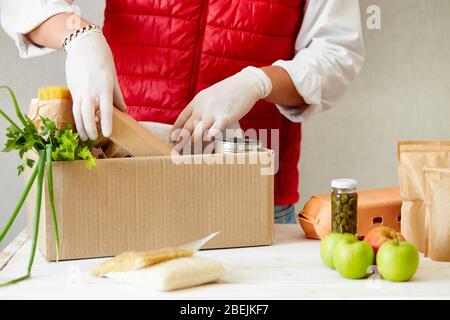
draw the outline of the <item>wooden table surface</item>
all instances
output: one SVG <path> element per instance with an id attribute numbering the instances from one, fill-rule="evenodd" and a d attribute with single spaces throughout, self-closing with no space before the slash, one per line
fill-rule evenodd
<path id="1" fill-rule="evenodd" d="M 0 299 L 321 299 L 390 299 L 397 298 L 406 299 L 427 298 L 450 299 L 450 263 L 436 262 L 421 256 L 420 266 L 412 281 L 404 283 L 393 283 L 376 277 L 362 280 L 350 280 L 342 278 L 333 270 L 328 269 L 322 265 L 319 255 L 319 241 L 305 239 L 298 225 L 275 225 L 276 242 L 271 246 L 247 248 L 200 251 L 198 255 L 219 260 L 225 264 L 228 272 L 219 282 L 198 287 L 171 292 L 154 292 L 120 283 L 109 279 L 100 279 L 92 277 L 88 272 L 104 259 L 95 259 L 49 263 L 38 252 L 35 262 L 32 279 L 6 288 L 0 288 Z M 30 248 L 30 239 L 23 233 L 0 254 L 0 282 L 22 275 L 26 269 Z"/>

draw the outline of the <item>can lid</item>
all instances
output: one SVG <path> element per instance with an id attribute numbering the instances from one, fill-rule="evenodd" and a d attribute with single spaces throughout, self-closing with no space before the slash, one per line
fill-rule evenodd
<path id="1" fill-rule="evenodd" d="M 353 189 L 357 188 L 358 183 L 356 180 L 352 179 L 335 179 L 331 181 L 331 186 L 332 188 L 343 189 Z"/>
<path id="2" fill-rule="evenodd" d="M 239 152 L 258 151 L 262 148 L 262 144 L 260 141 L 247 138 L 244 139 L 240 138 L 232 138 L 234 139 L 219 140 L 215 140 L 214 143 L 216 153 L 234 153 Z"/>

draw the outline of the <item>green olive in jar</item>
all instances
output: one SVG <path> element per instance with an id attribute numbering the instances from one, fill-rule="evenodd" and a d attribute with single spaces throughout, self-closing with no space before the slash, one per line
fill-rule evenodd
<path id="1" fill-rule="evenodd" d="M 357 181 L 350 179 L 337 179 L 332 181 L 332 186 L 333 190 L 331 194 L 332 224 L 332 231 L 340 233 L 348 233 L 357 234 L 357 200 L 358 196 L 356 191 Z"/>

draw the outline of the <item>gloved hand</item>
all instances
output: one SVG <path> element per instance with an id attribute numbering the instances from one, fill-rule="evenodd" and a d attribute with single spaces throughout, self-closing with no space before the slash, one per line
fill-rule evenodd
<path id="1" fill-rule="evenodd" d="M 84 141 L 88 139 L 96 140 L 98 136 L 96 120 L 96 113 L 99 108 L 100 114 L 100 123 L 103 136 L 108 137 L 112 131 L 112 117 L 113 105 L 124 111 L 126 107 L 118 82 L 112 54 L 111 50 L 104 37 L 100 31 L 94 31 L 75 39 L 66 46 L 67 57 L 66 58 L 66 73 L 67 83 L 72 95 L 73 101 L 73 112 L 76 125 L 80 138 Z"/>
<path id="2" fill-rule="evenodd" d="M 194 143 L 203 139 L 204 132 L 209 139 L 225 129 L 235 127 L 239 120 L 245 116 L 251 109 L 257 101 L 266 97 L 271 93 L 272 85 L 270 78 L 260 69 L 253 67 L 246 67 L 242 71 L 211 86 L 198 93 L 185 109 L 181 112 L 172 129 L 173 137 L 178 143 L 177 148 L 180 149 L 189 142 Z M 178 135 L 175 131 L 178 130 Z"/>

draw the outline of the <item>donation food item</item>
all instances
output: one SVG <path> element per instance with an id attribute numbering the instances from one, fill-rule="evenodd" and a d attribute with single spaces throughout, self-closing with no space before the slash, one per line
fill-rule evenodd
<path id="1" fill-rule="evenodd" d="M 368 233 L 369 240 L 377 240 L 372 247 L 367 240 L 359 241 L 355 235 L 351 234 L 331 233 L 325 236 L 321 243 L 320 250 L 320 255 L 323 263 L 328 267 L 332 269 L 336 269 L 341 276 L 351 279 L 358 279 L 366 277 L 371 271 L 372 264 L 376 261 L 378 270 L 384 279 L 392 281 L 406 281 L 410 280 L 417 270 L 419 262 L 419 257 L 418 252 L 414 245 L 405 241 L 401 241 L 402 235 L 394 230 L 384 227 L 378 227 Z M 378 252 L 376 251 L 379 246 Z"/>
<path id="2" fill-rule="evenodd" d="M 334 269 L 333 256 L 334 250 L 336 245 L 340 240 L 345 239 L 356 240 L 355 235 L 347 233 L 331 233 L 323 237 L 325 238 L 321 241 L 320 250 L 320 255 L 323 262 L 328 268 Z"/>
<path id="3" fill-rule="evenodd" d="M 426 185 L 426 198 L 425 204 L 426 208 L 425 227 L 425 254 L 434 260 L 441 261 L 450 261 L 450 168 L 446 169 L 434 168 L 425 168 L 424 170 Z"/>
<path id="4" fill-rule="evenodd" d="M 398 231 L 400 230 L 400 220 L 401 200 L 398 188 L 389 188 L 385 189 L 379 189 L 363 191 L 358 191 L 357 210 L 358 217 L 357 222 L 357 232 L 358 236 L 364 236 L 372 229 L 377 226 L 388 226 Z M 299 222 L 307 238 L 317 239 L 321 239 L 327 234 L 331 232 L 331 214 L 332 207 L 330 194 L 324 195 L 314 195 L 305 205 L 303 209 L 298 216 Z"/>
<path id="5" fill-rule="evenodd" d="M 18 168 L 18 174 L 22 173 L 26 167 L 34 168 L 18 203 L 6 225 L 0 234 L 0 242 L 4 239 L 18 215 L 37 178 L 34 218 L 32 233 L 32 248 L 27 270 L 27 273 L 23 276 L 0 285 L 4 286 L 13 284 L 30 278 L 37 245 L 42 200 L 44 196 L 44 173 L 48 174 L 46 179 L 49 205 L 51 212 L 57 259 L 58 259 L 60 245 L 53 186 L 53 161 L 82 159 L 86 160 L 86 166 L 91 169 L 96 163 L 91 151 L 92 142 L 85 144 L 80 141 L 77 134 L 72 132 L 70 124 L 58 128 L 57 124 L 52 120 L 39 113 L 44 109 L 38 109 L 36 116 L 39 120 L 38 125 L 29 118 L 22 114 L 13 91 L 9 87 L 3 86 L 0 89 L 5 89 L 10 93 L 19 123 L 15 122 L 4 112 L 0 108 L 0 113 L 10 124 L 7 130 L 4 152 L 18 151 L 20 158 L 25 160 Z M 53 89 L 49 90 L 41 89 L 40 94 L 50 101 L 54 101 L 64 96 L 65 92 L 63 89 Z M 32 155 L 33 153 L 38 155 L 37 163 Z M 62 119 L 58 117 L 53 118 L 58 121 Z"/>
<path id="6" fill-rule="evenodd" d="M 366 277 L 374 260 L 374 252 L 371 246 L 366 241 L 359 241 L 355 238 L 353 239 L 341 239 L 336 245 L 333 255 L 333 263 L 335 268 L 342 277 L 353 279 L 358 279 Z"/>
<path id="7" fill-rule="evenodd" d="M 413 244 L 404 241 L 392 240 L 383 244 L 378 251 L 376 258 L 377 268 L 383 278 L 392 281 L 398 282 L 410 280 L 417 270 L 419 262 L 419 257 L 417 249 Z"/>
<path id="8" fill-rule="evenodd" d="M 258 151 L 262 151 L 262 144 L 260 141 L 247 138 L 231 138 L 233 139 L 215 140 L 214 143 L 214 147 L 215 153 L 219 154 L 228 153 L 234 153 Z"/>
<path id="9" fill-rule="evenodd" d="M 402 233 L 408 241 L 413 243 L 421 252 L 425 252 L 425 235 L 427 231 L 425 227 L 425 207 L 424 203 L 425 197 L 425 181 L 423 169 L 427 167 L 434 168 L 450 168 L 450 141 L 404 141 L 398 143 L 398 167 L 400 187 L 400 192 L 403 203 L 401 209 L 401 217 L 402 221 L 401 228 Z"/>
<path id="10" fill-rule="evenodd" d="M 146 267 L 165 261 L 177 258 L 192 256 L 195 252 L 194 250 L 182 248 L 164 248 L 164 249 L 142 252 L 135 252 L 133 251 L 124 253 L 108 260 L 104 262 L 92 271 L 93 276 L 100 277 L 110 272 L 121 272 L 139 269 Z"/>
<path id="11" fill-rule="evenodd" d="M 174 259 L 163 262 L 137 270 L 125 272 L 111 272 L 106 275 L 109 278 L 122 281 L 129 284 L 154 290 L 164 291 L 168 291 L 191 287 L 212 282 L 222 277 L 225 273 L 225 268 L 220 262 L 206 258 L 193 256 Z"/>
<path id="12" fill-rule="evenodd" d="M 38 98 L 32 100 L 28 114 L 29 119 L 36 125 L 36 130 L 40 130 L 42 123 L 41 116 L 49 119 L 56 124 L 57 129 L 64 129 L 69 123 L 74 129 L 75 125 L 72 110 L 72 100 L 70 92 L 68 88 L 59 86 L 42 87 L 38 91 Z"/>
<path id="13" fill-rule="evenodd" d="M 150 132 L 127 114 L 113 107 L 113 129 L 111 134 L 108 138 L 112 143 L 118 146 L 114 148 L 114 152 L 106 150 L 106 155 L 119 154 L 121 155 L 125 154 L 136 157 L 153 156 L 170 156 L 172 153 L 172 149 L 171 145 L 163 141 Z M 123 151 L 119 151 L 118 148 L 123 149 Z"/>
<path id="14" fill-rule="evenodd" d="M 374 250 L 375 254 L 376 254 L 379 248 L 386 242 L 391 240 L 406 241 L 406 240 L 401 233 L 392 228 L 384 226 L 379 226 L 381 227 L 376 227 L 367 233 L 365 237 L 364 236 L 364 241 L 368 242 Z"/>
<path id="15" fill-rule="evenodd" d="M 358 196 L 356 192 L 357 181 L 352 179 L 336 179 L 331 182 L 332 189 L 331 200 L 332 208 L 331 212 L 332 216 L 332 232 L 347 233 L 356 234 L 357 230 L 357 204 Z"/>
<path id="16" fill-rule="evenodd" d="M 164 142 L 170 145 L 172 143 L 171 140 L 171 131 L 173 127 L 172 125 L 163 123 L 148 121 L 139 121 L 139 124 L 156 136 L 158 138 Z"/>
<path id="17" fill-rule="evenodd" d="M 168 145 L 171 145 L 170 137 L 170 133 L 173 125 L 163 124 L 165 123 L 151 122 L 147 121 L 147 122 L 142 121 L 138 123 L 151 133 L 157 138 Z M 110 142 L 105 146 L 105 154 L 107 158 L 122 158 L 129 157 L 132 155 L 118 144 Z"/>
<path id="18" fill-rule="evenodd" d="M 192 256 L 208 242 L 217 236 L 221 232 L 216 232 L 210 234 L 203 238 L 176 248 L 169 248 L 143 252 L 127 252 L 117 256 L 104 262 L 92 271 L 92 275 L 99 277 L 103 276 L 146 288 L 164 291 L 174 290 L 189 287 L 195 286 L 213 281 L 221 277 L 225 272 L 223 265 L 219 262 L 213 260 Z"/>

